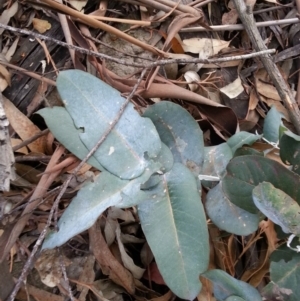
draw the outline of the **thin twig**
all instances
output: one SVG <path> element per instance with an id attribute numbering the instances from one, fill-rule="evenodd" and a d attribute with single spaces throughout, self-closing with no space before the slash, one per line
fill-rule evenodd
<path id="1" fill-rule="evenodd" d="M 32 72 L 20 67 L 14 65 L 6 62 L 0 59 L 0 64 L 2 65 L 18 71 L 19 71 L 24 74 L 41 81 L 53 86 L 57 85 L 56 84 L 55 81 L 52 80 L 41 75 L 35 74 L 37 73 Z M 1 28 L 1 23 L 0 26 Z"/>
<path id="2" fill-rule="evenodd" d="M 245 29 L 243 24 L 235 24 L 231 25 L 222 25 L 210 26 L 210 29 L 205 28 L 201 26 L 185 28 L 181 29 L 180 32 L 191 32 L 212 31 L 228 31 L 239 30 L 243 30 Z M 297 18 L 292 18 L 290 19 L 276 20 L 272 21 L 260 22 L 253 23 L 258 27 L 266 27 L 270 26 L 279 25 L 293 24 L 300 23 L 300 20 Z"/>
<path id="3" fill-rule="evenodd" d="M 260 57 L 261 60 L 268 74 L 272 80 L 277 90 L 280 97 L 287 109 L 291 120 L 296 129 L 297 133 L 300 134 L 300 112 L 294 97 L 289 87 L 284 80 L 277 66 L 272 59 L 270 55 L 267 54 Z M 250 5 L 246 7 L 244 0 L 232 0 L 238 12 L 239 17 L 244 25 L 251 42 L 252 42 L 253 48 L 257 51 L 265 50 L 267 48 L 256 26 Z"/>
<path id="4" fill-rule="evenodd" d="M 68 177 L 62 186 L 60 192 L 56 198 L 50 211 L 48 219 L 46 224 L 34 246 L 32 251 L 25 264 L 23 268 L 20 276 L 14 288 L 7 301 L 14 301 L 17 294 L 34 262 L 34 258 L 40 247 L 47 233 L 48 228 L 50 227 L 53 216 L 56 209 L 61 199 L 72 179 L 78 172 L 83 166 L 86 162 L 96 151 L 99 147 L 105 140 L 115 126 L 118 122 L 126 108 L 131 99 L 134 95 L 140 84 L 147 70 L 148 69 L 143 69 L 139 78 L 133 88 L 132 91 L 122 105 L 116 117 L 94 147 L 90 151 L 87 155 Z"/>
<path id="5" fill-rule="evenodd" d="M 71 289 L 69 280 L 67 275 L 65 261 L 64 263 L 63 256 L 61 250 L 59 250 L 59 262 L 60 266 L 66 286 L 67 286 L 68 294 L 71 301 L 75 301 L 75 299 L 72 293 L 72 289 Z"/>
<path id="6" fill-rule="evenodd" d="M 181 64 L 194 63 L 217 64 L 222 62 L 226 62 L 230 61 L 247 59 L 259 56 L 266 54 L 270 54 L 275 53 L 275 49 L 268 49 L 258 52 L 243 55 L 227 57 L 210 59 L 190 58 L 192 59 L 163 59 L 146 65 L 134 63 L 129 63 L 125 60 L 113 57 L 87 49 L 72 45 L 66 43 L 34 32 L 5 25 L 0 23 L 0 27 L 11 31 L 33 36 L 42 39 L 53 42 L 61 46 L 77 50 L 75 51 L 103 59 L 106 59 L 123 65 L 136 67 L 141 68 L 147 68 L 147 69 L 159 66 L 175 63 Z M 3 64 L 7 66 L 7 63 Z"/>

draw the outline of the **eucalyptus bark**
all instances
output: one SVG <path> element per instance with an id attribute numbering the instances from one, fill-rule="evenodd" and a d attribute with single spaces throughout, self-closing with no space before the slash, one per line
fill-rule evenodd
<path id="1" fill-rule="evenodd" d="M 277 90 L 280 97 L 287 109 L 291 120 L 298 134 L 300 134 L 300 113 L 299 108 L 291 91 L 289 87 L 283 78 L 277 66 L 269 54 L 263 54 L 260 58 L 265 68 L 273 83 Z M 263 41 L 255 23 L 251 7 L 246 5 L 244 0 L 233 0 L 235 6 L 239 15 L 239 17 L 242 22 L 255 50 L 258 51 L 266 50 L 267 48 Z"/>

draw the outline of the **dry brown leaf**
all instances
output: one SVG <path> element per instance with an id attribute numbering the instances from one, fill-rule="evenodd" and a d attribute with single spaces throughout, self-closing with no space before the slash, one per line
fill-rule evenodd
<path id="1" fill-rule="evenodd" d="M 70 260 L 69 260 L 65 257 L 61 255 L 60 256 L 56 249 L 52 249 L 50 250 L 44 250 L 40 255 L 35 264 L 35 267 L 39 274 L 42 282 L 49 287 L 54 287 L 60 284 L 61 280 L 63 280 L 62 267 L 61 269 L 62 262 L 62 260 L 65 266 L 66 266 L 70 264 Z"/>
<path id="2" fill-rule="evenodd" d="M 109 246 L 114 242 L 116 235 L 116 231 L 118 223 L 116 219 L 114 219 L 108 215 L 105 222 L 104 233 L 107 244 Z"/>
<path id="3" fill-rule="evenodd" d="M 7 83 L 8 86 L 11 86 L 11 75 L 9 71 L 4 66 L 0 64 L 0 75 L 4 78 Z M 3 91 L 2 89 L 1 91 Z"/>
<path id="4" fill-rule="evenodd" d="M 10 139 L 12 147 L 14 147 L 18 145 L 23 142 L 21 139 L 13 138 Z M 17 150 L 17 152 L 25 155 L 28 154 L 28 150 L 25 146 Z"/>
<path id="5" fill-rule="evenodd" d="M 84 283 L 91 283 L 93 282 L 95 278 L 95 274 L 94 269 L 95 259 L 94 255 L 88 255 L 87 259 L 84 264 L 82 273 L 81 273 L 79 278 L 78 281 Z M 84 301 L 88 299 L 86 297 L 89 290 L 87 287 L 79 284 L 77 284 L 77 289 L 80 293 L 80 295 L 78 299 L 80 301 Z"/>
<path id="6" fill-rule="evenodd" d="M 255 84 L 257 92 L 267 98 L 279 101 L 281 101 L 281 99 L 277 91 L 277 90 L 270 81 L 269 78 L 269 77 L 265 69 L 260 69 L 260 70 L 256 72 L 254 77 L 255 79 Z"/>
<path id="7" fill-rule="evenodd" d="M 140 254 L 141 260 L 144 266 L 146 267 L 150 264 L 154 257 L 152 252 L 147 242 L 145 242 L 141 250 Z"/>
<path id="8" fill-rule="evenodd" d="M 51 28 L 51 24 L 46 20 L 39 19 L 35 18 L 34 17 L 32 21 L 34 29 L 38 31 L 38 32 L 42 34 L 44 33 Z"/>
<path id="9" fill-rule="evenodd" d="M 249 110 L 254 110 L 256 107 L 259 101 L 258 96 L 257 98 L 257 94 L 255 90 L 256 89 L 252 89 L 250 93 L 249 102 Z"/>
<path id="10" fill-rule="evenodd" d="M 89 230 L 90 245 L 94 255 L 97 261 L 101 267 L 102 271 L 105 275 L 108 275 L 111 280 L 125 288 L 129 294 L 134 294 L 135 290 L 134 279 L 131 273 L 123 267 L 123 265 L 113 256 L 104 239 L 101 232 L 101 229 L 97 230 L 97 226 L 95 223 Z"/>
<path id="11" fill-rule="evenodd" d="M 259 120 L 260 116 L 256 110 L 249 110 L 247 115 L 245 119 L 241 121 L 240 120 L 239 126 L 240 124 L 240 130 L 243 131 L 249 131 L 253 129 L 256 125 Z"/>
<path id="12" fill-rule="evenodd" d="M 12 127 L 22 140 L 28 139 L 37 134 L 41 132 L 39 128 L 27 117 L 20 111 L 18 110 L 12 102 L 3 96 L 4 102 L 4 106 L 6 113 L 8 119 Z M 28 147 L 32 152 L 40 153 L 44 153 L 44 143 L 46 137 L 42 136 L 35 141 L 29 144 Z"/>
<path id="13" fill-rule="evenodd" d="M 20 291 L 18 292 L 16 300 L 24 301 L 28 301 L 28 295 L 32 296 L 35 299 L 33 300 L 54 301 L 63 301 L 66 299 L 65 296 L 60 296 L 56 294 L 53 294 L 49 292 L 35 287 L 27 283 L 26 284 L 26 289 L 25 286 L 21 287 Z"/>
<path id="14" fill-rule="evenodd" d="M 234 9 L 232 9 L 228 12 L 224 13 L 222 17 L 222 24 L 224 25 L 235 24 L 237 23 L 238 15 L 237 11 L 234 7 Z"/>
<path id="15" fill-rule="evenodd" d="M 138 279 L 142 278 L 143 275 L 145 271 L 145 269 L 141 268 L 134 264 L 134 263 L 131 257 L 126 253 L 125 248 L 122 241 L 121 240 L 121 232 L 120 227 L 121 226 L 117 225 L 116 234 L 116 236 L 119 248 L 121 255 L 122 260 L 125 267 L 133 274 L 134 278 Z"/>
<path id="16" fill-rule="evenodd" d="M 270 107 L 275 106 L 275 107 L 279 112 L 283 113 L 285 119 L 290 122 L 290 118 L 287 110 L 283 105 L 282 103 L 276 100 L 263 97 L 261 97 L 261 100 L 265 103 Z"/>

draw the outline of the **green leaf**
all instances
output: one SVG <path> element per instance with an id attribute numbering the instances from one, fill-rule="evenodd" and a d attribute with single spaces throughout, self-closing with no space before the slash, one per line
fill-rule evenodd
<path id="1" fill-rule="evenodd" d="M 272 106 L 267 115 L 264 121 L 263 131 L 263 135 L 265 139 L 266 139 L 270 142 L 277 143 L 279 140 L 279 129 L 283 115 L 282 113 L 278 112 L 275 106 Z"/>
<path id="2" fill-rule="evenodd" d="M 163 143 L 162 142 L 162 146 L 161 151 L 157 157 L 152 161 L 154 161 L 160 164 L 161 167 L 159 172 L 158 170 L 157 173 L 152 175 L 147 182 L 142 185 L 141 184 L 141 189 L 146 190 L 147 190 L 157 185 L 161 180 L 160 174 L 166 173 L 172 169 L 174 163 L 174 159 L 172 154 L 168 147 Z"/>
<path id="3" fill-rule="evenodd" d="M 300 267 L 299 263 L 300 259 L 300 255 L 295 253 L 295 256 L 291 260 L 287 262 L 283 259 L 277 262 L 272 261 L 270 265 L 270 272 L 271 282 L 264 288 L 262 293 L 266 300 L 274 300 L 295 301 L 299 301 L 300 297 L 300 288 L 299 284 L 300 272 Z"/>
<path id="4" fill-rule="evenodd" d="M 225 272 L 221 270 L 216 269 L 214 270 L 210 270 L 201 275 L 201 276 L 206 278 L 210 280 L 213 284 L 213 290 L 215 298 L 219 301 L 225 301 L 228 297 L 233 296 L 237 296 L 247 301 L 263 301 L 259 293 L 255 288 L 248 284 L 242 281 L 237 280 Z"/>
<path id="5" fill-rule="evenodd" d="M 162 180 L 158 185 L 148 192 L 149 196 L 147 200 L 138 205 L 138 211 L 142 227 L 148 243 L 155 257 L 160 272 L 163 277 L 165 282 L 176 295 L 183 299 L 193 300 L 197 296 L 201 289 L 201 284 L 199 280 L 199 275 L 206 270 L 209 262 L 209 251 L 208 234 L 205 215 L 194 175 L 183 165 L 179 163 L 175 163 L 171 171 L 161 176 Z"/>
<path id="6" fill-rule="evenodd" d="M 271 220 L 275 223 L 281 226 L 282 230 L 286 233 L 300 234 L 300 207 L 297 202 L 288 195 L 281 190 L 275 188 L 271 183 L 263 182 L 256 186 L 253 190 L 252 194 L 254 202 L 258 209 Z"/>
<path id="7" fill-rule="evenodd" d="M 300 201 L 300 176 L 290 171 L 278 162 L 259 156 L 242 156 L 233 158 L 227 167 L 227 173 L 222 182 L 223 191 L 230 201 L 239 207 L 251 213 L 257 213 L 258 210 L 253 201 L 252 196 L 252 189 L 263 181 L 272 183 L 276 188 L 280 189 L 289 195 L 298 202 Z"/>
<path id="8" fill-rule="evenodd" d="M 225 301 L 246 301 L 246 300 L 240 297 L 236 296 L 231 296 L 227 298 L 226 297 Z"/>
<path id="9" fill-rule="evenodd" d="M 43 117 L 48 127 L 51 131 L 57 140 L 61 143 L 71 152 L 76 156 L 81 159 L 85 158 L 89 151 L 85 145 L 82 142 L 79 137 L 80 130 L 77 130 L 71 117 L 64 107 L 54 107 L 52 108 L 47 108 L 39 110 L 37 113 Z M 87 162 L 91 165 L 100 170 L 103 171 L 104 169 L 98 161 L 92 156 Z"/>
<path id="10" fill-rule="evenodd" d="M 173 166 L 174 162 L 174 159 L 172 153 L 168 147 L 163 143 L 161 143 L 161 150 L 157 157 L 152 160 L 155 162 L 159 162 L 162 167 L 160 169 L 161 172 L 159 173 L 165 173 L 171 170 Z"/>
<path id="11" fill-rule="evenodd" d="M 248 235 L 254 232 L 258 229 L 259 219 L 258 214 L 252 214 L 238 207 L 229 201 L 229 200 L 224 194 L 220 183 L 209 191 L 206 197 L 205 205 L 207 214 L 215 225 L 219 228 L 233 234 L 244 236 Z"/>
<path id="12" fill-rule="evenodd" d="M 198 124 L 192 116 L 184 109 L 180 106 L 174 103 L 166 101 L 162 101 L 147 108 L 143 115 L 143 116 L 151 119 L 155 125 L 161 139 L 170 149 L 173 154 L 175 162 L 179 162 L 185 165 L 197 176 L 198 176 L 200 170 L 203 162 L 203 151 L 204 149 L 203 134 Z"/>
<path id="13" fill-rule="evenodd" d="M 298 174 L 300 174 L 300 136 L 297 135 L 293 133 L 287 129 L 283 127 L 281 127 L 283 133 L 282 133 L 279 144 L 280 150 L 280 155 L 281 159 L 284 163 L 293 165 L 293 171 L 297 173 Z"/>
<path id="14" fill-rule="evenodd" d="M 43 245 L 43 249 L 51 249 L 63 244 L 76 235 L 90 228 L 95 223 L 97 219 L 108 207 L 113 206 L 124 208 L 133 206 L 146 197 L 144 192 L 140 191 L 140 185 L 147 181 L 152 173 L 150 169 L 142 175 L 142 176 L 130 181 L 121 179 L 105 171 L 100 173 L 97 177 L 94 182 L 87 183 L 78 193 L 64 212 L 59 221 L 58 224 L 59 231 L 48 235 Z"/>
<path id="15" fill-rule="evenodd" d="M 252 148 L 248 147 L 241 147 L 243 148 L 239 148 L 234 154 L 234 157 L 240 156 L 251 155 L 264 156 L 264 153 L 256 150 Z"/>
<path id="16" fill-rule="evenodd" d="M 77 129 L 81 129 L 79 136 L 81 140 L 89 150 L 92 149 L 118 115 L 121 107 L 125 103 L 125 98 L 121 97 L 119 92 L 92 75 L 78 70 L 69 70 L 60 72 L 57 81 L 57 88 L 68 112 L 71 116 Z M 161 142 L 154 125 L 149 119 L 140 116 L 131 103 L 129 103 L 126 108 L 119 121 L 105 140 L 95 153 L 94 156 L 101 165 L 107 170 L 117 176 L 124 179 L 132 179 L 141 175 L 148 166 L 148 161 L 143 157 L 146 152 L 149 158 L 155 158 L 159 153 L 161 149 Z"/>
<path id="17" fill-rule="evenodd" d="M 233 154 L 235 153 L 237 149 L 241 148 L 243 145 L 248 144 L 246 145 L 251 145 L 258 140 L 261 139 L 262 135 L 256 135 L 248 132 L 242 131 L 235 134 L 227 140 L 226 144 L 227 143 L 231 149 Z"/>
<path id="18" fill-rule="evenodd" d="M 230 148 L 227 143 L 223 143 L 217 146 L 205 147 L 204 150 L 204 160 L 202 169 L 199 178 L 202 182 L 205 187 L 211 187 L 206 181 L 219 181 L 225 175 L 226 167 L 231 159 L 233 154 Z"/>

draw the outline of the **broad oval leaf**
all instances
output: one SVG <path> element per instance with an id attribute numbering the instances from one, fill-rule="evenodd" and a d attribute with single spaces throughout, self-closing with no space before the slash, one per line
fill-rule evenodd
<path id="1" fill-rule="evenodd" d="M 233 234 L 244 236 L 248 235 L 254 232 L 258 229 L 259 220 L 259 216 L 256 214 L 252 214 L 242 209 L 231 203 L 229 199 L 224 195 L 221 184 L 219 184 L 210 190 L 207 195 L 205 205 L 207 214 L 215 225 L 219 228 Z"/>
<path id="2" fill-rule="evenodd" d="M 179 163 L 175 163 L 171 171 L 161 176 L 163 180 L 158 185 L 148 192 L 150 198 L 138 205 L 138 211 L 142 227 L 148 243 L 155 257 L 160 272 L 163 277 L 165 282 L 176 295 L 184 299 L 193 300 L 201 290 L 201 284 L 199 280 L 199 275 L 207 269 L 209 258 L 209 252 L 208 233 L 204 211 L 197 186 L 196 180 L 192 173 L 183 165 Z M 176 266 L 176 272 L 173 271 Z"/>
<path id="3" fill-rule="evenodd" d="M 278 162 L 259 156 L 242 156 L 240 157 L 236 157 L 231 160 L 227 167 L 227 173 L 222 182 L 223 191 L 230 201 L 239 207 L 251 213 L 257 213 L 258 210 L 253 201 L 252 196 L 252 189 L 263 181 L 272 183 L 276 188 L 280 189 L 289 195 L 298 202 L 300 201 L 300 176 L 290 171 Z"/>
<path id="4" fill-rule="evenodd" d="M 223 143 L 216 146 L 204 147 L 204 160 L 202 168 L 201 173 L 198 177 L 202 181 L 202 185 L 206 187 L 211 187 L 211 183 L 208 182 L 211 177 L 211 181 L 220 181 L 224 176 L 226 171 L 226 167 L 231 159 L 233 155 L 231 149 L 227 143 Z"/>
<path id="5" fill-rule="evenodd" d="M 226 141 L 226 142 L 229 146 L 231 148 L 233 155 L 236 151 L 236 150 L 240 148 L 244 145 L 251 145 L 258 140 L 261 139 L 262 135 L 256 135 L 248 132 L 242 131 L 235 134 Z"/>
<path id="6" fill-rule="evenodd" d="M 113 206 L 124 208 L 133 206 L 146 197 L 140 189 L 140 185 L 147 181 L 152 173 L 150 169 L 142 175 L 142 176 L 130 181 L 121 179 L 105 171 L 100 173 L 96 178 L 94 182 L 87 183 L 78 193 L 64 212 L 59 220 L 58 225 L 59 231 L 50 233 L 45 240 L 43 245 L 43 249 L 51 249 L 63 244 L 76 235 L 90 228 L 95 223 L 97 219 L 108 207 Z"/>
<path id="7" fill-rule="evenodd" d="M 268 140 L 269 142 L 276 143 L 279 141 L 279 129 L 281 122 L 282 117 L 283 119 L 283 114 L 277 111 L 276 107 L 272 106 L 267 115 L 264 121 L 263 132 L 263 134 L 264 138 Z"/>
<path id="8" fill-rule="evenodd" d="M 282 258 L 279 262 L 271 261 L 270 268 L 270 273 L 271 281 L 268 285 L 264 287 L 262 294 L 266 299 L 264 300 L 278 300 L 295 301 L 299 301 L 300 295 L 300 288 L 298 280 L 300 276 L 300 267 L 299 263 L 300 257 L 295 251 L 295 255 L 290 261 L 286 261 Z"/>
<path id="9" fill-rule="evenodd" d="M 271 220 L 275 223 L 279 225 L 285 233 L 292 233 L 297 235 L 300 234 L 300 207 L 297 202 L 288 195 L 281 190 L 275 188 L 272 184 L 267 182 L 263 182 L 254 188 L 252 194 L 254 202 L 258 209 Z"/>
<path id="10" fill-rule="evenodd" d="M 279 141 L 280 153 L 280 157 L 282 161 L 286 164 L 291 164 L 293 167 L 293 171 L 298 174 L 300 174 L 300 136 L 297 135 L 293 133 L 289 130 L 281 125 L 281 129 L 280 127 L 282 133 Z"/>
<path id="11" fill-rule="evenodd" d="M 246 301 L 246 300 L 238 296 L 231 296 L 227 298 L 226 297 L 225 301 Z"/>
<path id="12" fill-rule="evenodd" d="M 204 149 L 203 134 L 198 124 L 192 116 L 182 107 L 174 103 L 166 101 L 162 101 L 147 108 L 143 115 L 143 116 L 151 119 L 155 125 L 161 139 L 170 149 L 173 154 L 175 162 L 179 162 L 185 165 L 198 177 L 203 161 L 203 153 Z"/>
<path id="13" fill-rule="evenodd" d="M 61 71 L 57 79 L 57 88 L 67 110 L 71 116 L 76 127 L 82 131 L 79 135 L 81 140 L 89 150 L 93 148 L 117 116 L 126 99 L 120 96 L 120 93 L 116 90 L 92 75 L 78 70 Z M 148 161 L 144 158 L 145 152 L 150 159 L 155 157 L 159 154 L 161 147 L 161 142 L 157 132 L 151 120 L 140 116 L 131 103 L 129 103 L 126 108 L 119 121 L 95 153 L 94 156 L 101 165 L 107 170 L 117 176 L 124 179 L 132 179 L 137 177 L 142 174 L 148 165 Z"/>
<path id="14" fill-rule="evenodd" d="M 71 152 L 80 159 L 84 159 L 89 152 L 87 148 L 80 139 L 79 136 L 80 130 L 76 128 L 73 121 L 71 117 L 64 107 L 54 107 L 52 108 L 45 108 L 38 111 L 37 114 L 41 115 L 44 119 L 48 127 L 51 131 L 57 140 L 61 143 Z M 98 169 L 102 171 L 104 169 L 93 155 L 87 162 L 91 165 Z"/>
<path id="15" fill-rule="evenodd" d="M 213 284 L 213 291 L 215 298 L 219 301 L 225 301 L 228 297 L 233 296 L 237 296 L 247 301 L 263 301 L 259 293 L 255 288 L 248 284 L 242 281 L 236 279 L 231 276 L 222 270 L 214 269 L 215 270 L 210 270 L 202 274 L 201 276 L 210 280 Z"/>

